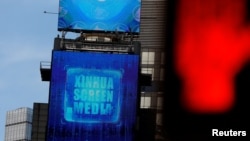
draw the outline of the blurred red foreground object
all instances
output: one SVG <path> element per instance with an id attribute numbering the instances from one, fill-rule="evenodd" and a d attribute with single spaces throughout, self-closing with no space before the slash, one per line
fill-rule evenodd
<path id="1" fill-rule="evenodd" d="M 177 23 L 175 31 L 175 45 L 174 52 L 175 68 L 182 81 L 182 91 L 181 100 L 183 105 L 188 111 L 198 113 L 223 113 L 229 111 L 233 106 L 236 100 L 234 78 L 246 62 L 250 57 L 250 28 L 245 21 L 246 13 L 246 0 L 180 0 L 177 9 Z"/>

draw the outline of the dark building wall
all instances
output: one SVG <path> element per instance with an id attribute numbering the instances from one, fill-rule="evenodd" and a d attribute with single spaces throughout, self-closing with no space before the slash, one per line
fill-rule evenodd
<path id="1" fill-rule="evenodd" d="M 34 103 L 33 106 L 33 113 L 32 130 L 32 136 L 31 134 L 32 141 L 45 141 L 46 130 L 47 122 L 48 108 L 48 104 L 46 103 Z"/>

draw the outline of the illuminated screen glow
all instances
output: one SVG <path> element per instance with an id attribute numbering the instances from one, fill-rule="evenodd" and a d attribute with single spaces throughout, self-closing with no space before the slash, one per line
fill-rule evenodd
<path id="1" fill-rule="evenodd" d="M 119 98 L 122 94 L 121 87 L 121 81 L 122 75 L 121 71 L 109 70 L 81 69 L 83 68 L 67 68 L 66 87 L 66 92 L 67 94 L 65 98 L 65 102 L 64 106 L 65 106 L 64 116 L 66 121 L 77 122 L 89 123 L 91 122 L 95 123 L 110 122 L 117 122 L 119 118 L 120 102 Z"/>
<path id="2" fill-rule="evenodd" d="M 137 91 L 139 59 L 138 55 L 114 54 L 92 53 L 77 52 L 57 51 L 53 51 L 52 62 L 52 74 L 50 88 L 49 111 L 47 134 L 47 140 L 82 140 L 95 141 L 99 140 L 106 141 L 114 140 L 125 141 L 131 141 L 134 137 L 134 129 L 136 117 Z"/>
<path id="3" fill-rule="evenodd" d="M 140 30 L 140 20 L 141 0 L 59 0 L 59 5 L 58 29 L 58 30 L 73 31 L 91 31 L 112 32 L 116 31 L 121 32 L 130 32 L 136 34 L 138 34 Z"/>

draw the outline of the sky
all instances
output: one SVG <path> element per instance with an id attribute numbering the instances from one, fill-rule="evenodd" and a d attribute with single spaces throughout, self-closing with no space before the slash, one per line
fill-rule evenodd
<path id="1" fill-rule="evenodd" d="M 57 31 L 57 14 L 45 14 L 44 11 L 57 13 L 58 11 L 59 0 L 1 0 L 0 3 L 0 72 L 0 140 L 4 140 L 4 135 L 6 115 L 7 111 L 16 109 L 22 107 L 28 107 L 33 108 L 33 103 L 35 102 L 48 103 L 49 83 L 41 81 L 40 68 L 40 61 L 51 61 L 51 53 L 53 46 L 54 39 L 58 34 L 61 35 L 61 33 Z"/>

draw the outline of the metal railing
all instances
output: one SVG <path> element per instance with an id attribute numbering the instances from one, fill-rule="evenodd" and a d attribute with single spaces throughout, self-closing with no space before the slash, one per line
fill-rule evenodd
<path id="1" fill-rule="evenodd" d="M 86 41 L 88 40 L 82 41 L 77 41 L 73 39 L 70 39 L 56 38 L 54 46 L 54 49 L 59 50 L 74 50 L 87 51 L 91 51 L 110 52 L 115 52 L 126 53 L 130 53 L 134 51 L 136 46 L 132 43 L 134 42 L 124 42 L 126 41 L 119 42 L 115 42 L 97 41 Z"/>

